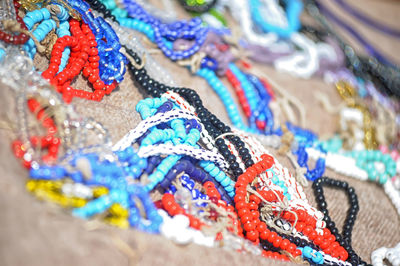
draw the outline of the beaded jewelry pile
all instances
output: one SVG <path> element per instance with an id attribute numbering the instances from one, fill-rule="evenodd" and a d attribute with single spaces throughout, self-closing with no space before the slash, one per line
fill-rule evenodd
<path id="1" fill-rule="evenodd" d="M 163 1 L 166 12 L 143 0 L 3 0 L 0 4 L 0 82 L 6 94 L 12 95 L 16 119 L 16 136 L 11 145 L 14 155 L 28 171 L 27 190 L 40 199 L 53 202 L 68 209 L 73 216 L 85 219 L 100 219 L 108 224 L 123 228 L 132 228 L 154 234 L 160 234 L 180 245 L 192 243 L 298 263 L 326 265 L 366 265 L 369 260 L 374 265 L 383 265 L 385 259 L 393 265 L 400 265 L 399 243 L 396 247 L 383 247 L 373 252 L 370 258 L 361 258 L 352 247 L 352 231 L 359 209 L 369 207 L 359 205 L 356 190 L 346 182 L 324 176 L 326 167 L 344 176 L 380 183 L 400 216 L 400 103 L 400 73 L 397 66 L 364 40 L 362 36 L 342 21 L 319 1 L 281 0 L 195 0 Z M 337 134 L 325 139 L 305 127 L 306 113 L 299 100 L 277 84 L 274 79 L 257 69 L 257 64 L 271 65 L 277 70 L 300 78 L 321 77 L 333 84 L 344 103 L 338 108 L 331 107 L 328 97 L 321 94 L 316 95 L 328 111 L 337 115 L 339 123 Z M 76 106 L 89 101 L 100 102 L 111 94 L 117 95 L 128 78 L 135 84 L 129 90 L 139 90 L 144 96 L 128 112 L 140 114 L 140 122 L 116 142 L 100 122 L 76 112 Z M 225 108 L 231 122 L 228 126 L 204 106 L 209 106 L 194 89 L 180 87 L 168 72 L 151 57 L 154 50 L 204 80 L 207 91 L 212 89 L 219 98 L 219 109 Z M 342 230 L 338 228 L 329 213 L 324 191 L 325 186 L 344 191 L 350 203 Z M 399 32 L 373 21 L 342 0 L 336 0 L 350 15 L 398 39 Z M 331 20 L 351 33 L 367 50 L 369 56 L 359 56 L 334 30 L 330 24 Z M 300 16 L 304 7 L 319 26 L 301 25 Z M 317 205 L 310 204 L 303 189 L 311 181 Z M 175 9 L 178 5 L 194 17 L 187 20 L 178 20 Z M 276 158 L 288 157 L 294 168 L 293 173 Z"/>

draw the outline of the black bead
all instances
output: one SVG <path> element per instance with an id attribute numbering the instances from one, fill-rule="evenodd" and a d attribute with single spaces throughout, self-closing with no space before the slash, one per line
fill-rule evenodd
<path id="1" fill-rule="evenodd" d="M 239 168 L 238 168 L 233 171 L 233 172 L 236 177 L 241 176 L 239 175 L 243 174 L 243 171 Z"/>
<path id="2" fill-rule="evenodd" d="M 236 162 L 236 157 L 232 154 L 231 154 L 227 157 L 229 158 L 226 158 L 228 162 L 230 165 L 235 162 Z"/>
<path id="3" fill-rule="evenodd" d="M 245 161 L 245 165 L 247 168 L 253 165 L 254 163 L 252 159 L 248 159 L 250 160 Z"/>
<path id="4" fill-rule="evenodd" d="M 234 163 L 230 165 L 230 168 L 234 171 L 236 169 L 240 168 L 239 163 L 238 162 L 234 162 Z"/>

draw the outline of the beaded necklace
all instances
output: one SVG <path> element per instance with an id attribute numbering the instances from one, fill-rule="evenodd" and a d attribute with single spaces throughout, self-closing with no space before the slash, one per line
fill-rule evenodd
<path id="1" fill-rule="evenodd" d="M 104 221 L 122 227 L 133 226 L 149 232 L 159 232 L 163 213 L 156 210 L 147 192 L 158 186 L 168 190 L 161 200 L 162 207 L 172 216 L 185 215 L 187 225 L 182 227 L 186 229 L 189 225 L 196 229 L 207 229 L 211 221 L 217 221 L 226 214 L 233 224 L 226 231 L 241 236 L 243 226 L 246 238 L 271 250 L 270 252 L 262 251 L 264 256 L 284 259 L 301 257 L 317 264 L 328 263 L 336 260 L 339 264 L 348 258 L 347 249 L 352 261 L 356 258 L 349 246 L 340 247 L 336 237 L 326 228 L 318 211 L 309 206 L 302 191 L 288 171 L 273 158 L 265 153 L 258 143 L 251 138 L 242 136 L 222 123 L 217 117 L 204 108 L 199 97 L 193 90 L 165 85 L 149 77 L 144 67 L 144 59 L 125 46 L 126 53 L 133 58 L 129 68 L 137 85 L 155 98 L 142 100 L 136 108 L 143 118 L 142 128 L 135 129 L 110 152 L 111 146 L 107 142 L 101 147 L 69 148 L 59 165 L 33 167 L 30 172 L 32 180 L 27 187 L 39 196 L 44 195 L 62 205 L 74 207 L 73 214 L 79 217 L 87 218 L 102 213 L 106 214 Z M 239 70 L 232 64 L 229 68 L 232 80 L 241 85 L 250 109 L 249 117 L 253 130 L 262 129 L 266 114 L 257 109 L 257 103 L 266 104 L 272 96 L 260 80 Z M 288 124 L 288 128 L 296 134 L 298 145 L 297 153 L 302 166 L 306 153 L 306 148 L 314 142 L 315 137 L 309 132 Z M 62 132 L 45 113 L 43 107 L 36 101 L 30 98 L 28 108 L 37 114 L 38 120 L 43 119 L 43 126 L 51 132 Z M 206 210 L 200 210 L 194 216 L 181 200 L 182 190 L 176 187 L 176 177 L 189 192 L 191 200 L 195 201 L 195 208 L 201 208 L 206 193 L 209 200 Z M 70 20 L 72 36 L 83 34 L 91 41 L 96 38 L 82 13 L 83 21 Z M 220 230 L 215 238 L 198 237 L 196 241 L 210 246 L 223 237 Z M 317 169 L 310 171 L 310 179 L 321 175 L 322 161 L 317 161 Z M 234 208 L 225 204 L 233 198 L 240 218 L 230 213 Z M 203 184 L 204 194 L 194 188 L 194 182 L 191 177 Z M 67 32 L 61 32 L 58 45 L 69 41 Z M 181 243 L 189 241 L 183 235 L 169 235 Z M 129 146 L 134 143 L 127 141 L 131 136 L 141 148 L 136 150 Z M 301 249 L 296 247 L 299 237 L 313 242 L 304 242 Z M 70 60 L 76 58 L 75 52 L 71 44 Z M 83 9 L 85 5 L 75 2 L 71 4 Z M 236 185 L 228 176 L 238 177 Z M 281 232 L 291 228 L 292 232 L 287 235 Z M 52 63 L 61 64 L 61 60 L 51 59 Z M 248 249 L 257 255 L 260 249 Z M 119 48 L 118 40 L 110 46 Z M 96 47 L 100 50 L 104 48 L 96 44 L 88 49 Z M 57 82 L 66 82 L 63 75 Z M 77 183 L 71 185 L 65 177 Z M 169 156 L 163 158 L 158 157 L 161 153 Z M 284 255 L 275 252 L 285 250 Z M 256 98 L 258 102 L 252 102 L 251 98 Z M 218 210 L 227 211 L 219 215 Z M 92 76 L 88 69 L 86 76 Z M 319 252 L 317 246 L 325 251 Z M 210 64 L 204 63 L 203 69 Z M 34 145 L 39 141 L 31 140 Z M 183 172 L 189 175 L 179 176 Z M 86 15 L 92 13 L 87 9 Z M 66 194 L 59 198 L 60 193 Z M 54 69 L 54 74 L 60 71 Z M 148 160 L 140 157 L 150 157 Z M 175 35 L 172 31 L 167 34 Z M 146 219 L 141 216 L 144 212 Z"/>
<path id="2" fill-rule="evenodd" d="M 350 262 L 353 265 L 368 265 L 363 261 L 359 257 L 354 251 L 351 246 L 351 235 L 353 226 L 359 209 L 357 197 L 355 193 L 354 188 L 348 186 L 347 182 L 335 180 L 329 178 L 323 177 L 314 182 L 313 185 L 314 192 L 317 200 L 317 203 L 320 209 L 324 214 L 324 219 L 327 224 L 327 228 L 329 228 L 334 235 L 337 241 L 347 250 L 349 254 Z M 323 185 L 332 186 L 341 189 L 346 190 L 348 195 L 351 207 L 346 218 L 342 233 L 340 235 L 334 223 L 329 216 L 327 208 L 327 204 L 324 197 L 322 187 Z"/>

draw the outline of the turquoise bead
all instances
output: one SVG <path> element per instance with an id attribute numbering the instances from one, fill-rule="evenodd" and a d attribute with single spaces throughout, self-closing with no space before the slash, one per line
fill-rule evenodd
<path id="1" fill-rule="evenodd" d="M 379 178 L 379 183 L 383 185 L 384 184 L 386 183 L 388 179 L 388 175 L 386 174 L 381 174 Z"/>

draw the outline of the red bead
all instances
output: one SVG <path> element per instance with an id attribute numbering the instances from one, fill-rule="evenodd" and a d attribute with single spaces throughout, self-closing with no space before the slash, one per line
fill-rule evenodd
<path id="1" fill-rule="evenodd" d="M 215 204 L 218 204 L 219 202 L 219 201 L 218 197 L 209 197 L 211 202 Z"/>
<path id="2" fill-rule="evenodd" d="M 303 233 L 304 231 L 304 234 L 308 236 L 313 230 L 314 229 L 310 226 L 307 226 L 305 227 Z"/>
<path id="3" fill-rule="evenodd" d="M 286 250 L 287 250 L 288 246 L 289 248 L 290 242 L 290 241 L 286 239 L 283 239 L 280 245 L 281 249 Z"/>
<path id="4" fill-rule="evenodd" d="M 331 243 L 335 241 L 336 239 L 336 238 L 332 233 L 327 239 L 329 243 Z"/>
<path id="5" fill-rule="evenodd" d="M 249 199 L 250 201 L 254 201 L 256 205 L 260 204 L 261 200 L 258 196 L 254 195 L 250 195 Z"/>
<path id="6" fill-rule="evenodd" d="M 261 232 L 260 233 L 260 238 L 263 240 L 267 240 L 269 236 L 270 232 L 269 230 L 265 230 Z"/>
<path id="7" fill-rule="evenodd" d="M 348 253 L 343 247 L 342 249 L 339 253 L 339 259 L 344 260 L 342 261 L 346 261 L 348 257 Z"/>
<path id="8" fill-rule="evenodd" d="M 85 67 L 83 70 L 83 74 L 85 77 L 89 77 L 92 73 L 92 68 L 90 67 Z"/>
<path id="9" fill-rule="evenodd" d="M 97 75 L 93 74 L 88 78 L 88 79 L 90 83 L 94 84 L 98 79 L 99 81 L 99 77 Z"/>
<path id="10" fill-rule="evenodd" d="M 190 221 L 190 226 L 195 229 L 200 229 L 201 225 L 200 220 L 196 218 L 195 218 L 190 219 L 189 217 Z"/>
<path id="11" fill-rule="evenodd" d="M 291 243 L 290 245 L 289 243 L 289 246 L 287 250 L 289 253 L 293 253 L 296 249 L 297 248 L 295 244 Z"/>
<path id="12" fill-rule="evenodd" d="M 262 130 L 265 128 L 266 124 L 266 122 L 265 121 L 257 120 L 256 119 L 256 124 L 259 129 Z"/>
<path id="13" fill-rule="evenodd" d="M 247 208 L 242 208 L 244 209 L 240 209 L 238 212 L 239 217 L 242 217 L 244 215 L 249 215 L 250 214 L 250 210 Z"/>
<path id="14" fill-rule="evenodd" d="M 314 229 L 309 235 L 308 235 L 310 240 L 314 240 L 318 235 Z"/>
<path id="15" fill-rule="evenodd" d="M 253 219 L 254 220 L 255 220 L 259 218 L 260 216 L 260 215 L 259 211 L 253 211 L 251 212 Z"/>
<path id="16" fill-rule="evenodd" d="M 240 217 L 241 220 L 243 224 L 248 223 L 246 222 L 252 221 L 252 217 L 250 213 L 246 214 L 248 213 L 245 214 L 241 216 Z M 246 231 L 248 231 L 247 229 Z"/>
<path id="17" fill-rule="evenodd" d="M 257 231 L 253 230 L 252 231 L 248 231 L 246 234 L 246 238 L 250 240 L 251 241 L 256 241 L 259 237 L 259 233 Z"/>
<path id="18" fill-rule="evenodd" d="M 244 230 L 249 231 L 255 230 L 255 224 L 253 222 L 249 221 L 247 221 L 243 226 Z"/>
<path id="19" fill-rule="evenodd" d="M 105 85 L 101 80 L 96 81 L 93 85 L 94 89 L 97 90 L 103 89 Z M 216 191 L 215 189 L 216 193 L 218 193 L 217 189 Z"/>
<path id="20" fill-rule="evenodd" d="M 272 244 L 273 244 L 273 246 L 278 248 L 278 246 L 279 248 L 282 241 L 282 238 L 276 238 Z"/>
<path id="21" fill-rule="evenodd" d="M 89 64 L 93 69 L 97 69 L 99 66 L 99 62 L 90 62 Z"/>
<path id="22" fill-rule="evenodd" d="M 315 238 L 314 242 L 315 244 L 320 245 L 323 241 L 324 240 L 322 236 L 319 235 Z"/>
<path id="23" fill-rule="evenodd" d="M 239 210 L 247 207 L 247 205 L 245 201 L 240 201 L 236 203 L 236 209 Z"/>
<path id="24" fill-rule="evenodd" d="M 330 242 L 326 240 L 323 240 L 321 244 L 320 245 L 321 249 L 323 249 L 323 250 L 329 247 Z"/>
<path id="25" fill-rule="evenodd" d="M 260 222 L 257 226 L 258 233 L 259 231 L 260 233 L 267 230 L 267 227 L 265 223 L 264 222 Z"/>
<path id="26" fill-rule="evenodd" d="M 305 226 L 305 224 L 301 222 L 298 222 L 295 227 L 296 227 L 297 231 L 303 231 L 303 230 Z"/>
<path id="27" fill-rule="evenodd" d="M 93 56 L 89 58 L 89 61 L 92 62 L 97 62 L 101 59 L 100 58 L 99 56 Z"/>
<path id="28" fill-rule="evenodd" d="M 257 210 L 258 209 L 258 205 L 254 203 L 249 203 L 248 206 L 250 210 Z"/>
<path id="29" fill-rule="evenodd" d="M 90 56 L 94 56 L 98 55 L 98 49 L 96 48 L 90 48 L 89 52 L 88 52 Z"/>
<path id="30" fill-rule="evenodd" d="M 299 249 L 295 249 L 295 251 L 291 254 L 295 257 L 300 256 L 301 255 L 301 251 Z"/>
<path id="31" fill-rule="evenodd" d="M 279 237 L 276 232 L 271 232 L 268 237 L 268 241 L 271 242 L 273 242 L 276 238 L 280 238 Z"/>

